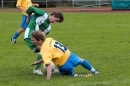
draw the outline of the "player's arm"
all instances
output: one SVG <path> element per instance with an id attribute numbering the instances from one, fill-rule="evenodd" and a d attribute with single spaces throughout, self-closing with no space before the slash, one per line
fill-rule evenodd
<path id="1" fill-rule="evenodd" d="M 15 6 L 20 10 L 25 12 L 27 11 L 20 6 Z"/>
<path id="2" fill-rule="evenodd" d="M 27 15 L 28 13 L 27 22 L 30 22 L 30 18 L 32 14 L 33 12 L 34 14 L 32 7 L 31 5 L 26 11 Z"/>
<path id="3" fill-rule="evenodd" d="M 30 15 L 33 13 L 35 13 L 37 15 L 41 16 L 45 14 L 46 13 L 41 10 L 33 6 L 30 6 L 26 11 L 27 14 Z"/>
<path id="4" fill-rule="evenodd" d="M 39 7 L 39 4 L 35 3 L 32 3 L 32 6 Z"/>
<path id="5" fill-rule="evenodd" d="M 49 80 L 50 80 L 51 76 L 52 67 L 51 64 L 47 64 L 46 66 L 47 70 L 47 75 L 46 79 Z"/>
<path id="6" fill-rule="evenodd" d="M 31 5 L 26 11 L 26 12 L 28 15 L 29 16 L 33 15 L 31 14 L 34 13 L 34 11 Z"/>
<path id="7" fill-rule="evenodd" d="M 39 7 L 39 4 L 35 3 L 32 3 L 32 6 Z M 30 22 L 31 13 L 29 16 L 28 14 L 27 22 Z"/>
<path id="8" fill-rule="evenodd" d="M 16 4 L 16 7 L 20 10 L 26 12 L 26 10 L 22 8 L 21 4 L 22 2 L 22 0 L 18 0 Z"/>
<path id="9" fill-rule="evenodd" d="M 41 59 L 35 62 L 33 62 L 29 65 L 32 66 L 33 66 L 42 62 L 44 61 Z"/>

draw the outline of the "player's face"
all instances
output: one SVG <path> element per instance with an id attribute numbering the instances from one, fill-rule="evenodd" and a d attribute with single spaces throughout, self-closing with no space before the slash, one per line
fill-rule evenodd
<path id="1" fill-rule="evenodd" d="M 52 16 L 50 16 L 50 23 L 56 23 L 60 21 L 60 19 L 55 17 L 54 15 Z"/>
<path id="2" fill-rule="evenodd" d="M 37 41 L 35 38 L 31 38 L 33 44 L 37 46 L 41 46 L 42 42 L 41 40 Z"/>

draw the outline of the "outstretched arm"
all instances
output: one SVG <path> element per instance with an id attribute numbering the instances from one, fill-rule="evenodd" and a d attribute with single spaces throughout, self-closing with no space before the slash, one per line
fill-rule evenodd
<path id="1" fill-rule="evenodd" d="M 40 16 L 44 15 L 45 12 L 42 10 L 33 6 L 30 6 L 26 11 L 27 14 L 30 15 L 33 13 L 34 13 Z"/>
<path id="2" fill-rule="evenodd" d="M 42 62 L 44 61 L 41 59 L 37 61 L 30 64 L 30 66 L 33 66 Z"/>
<path id="3" fill-rule="evenodd" d="M 32 3 L 32 6 L 39 7 L 39 4 L 35 3 Z"/>

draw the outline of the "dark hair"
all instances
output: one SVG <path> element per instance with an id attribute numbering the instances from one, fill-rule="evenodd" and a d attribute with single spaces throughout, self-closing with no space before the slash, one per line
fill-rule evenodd
<path id="1" fill-rule="evenodd" d="M 42 31 L 38 30 L 35 31 L 31 33 L 31 37 L 36 39 L 37 41 L 42 40 L 42 41 L 45 40 L 45 35 Z"/>
<path id="2" fill-rule="evenodd" d="M 64 18 L 62 13 L 60 12 L 52 12 L 50 15 L 52 16 L 53 15 L 57 18 L 58 18 L 61 20 L 59 21 L 60 23 L 64 21 Z"/>

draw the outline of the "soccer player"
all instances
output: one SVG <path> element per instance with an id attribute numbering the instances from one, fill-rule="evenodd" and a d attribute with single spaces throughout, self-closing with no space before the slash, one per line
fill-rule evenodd
<path id="1" fill-rule="evenodd" d="M 28 18 L 28 13 L 27 15 L 26 10 L 29 8 L 27 7 L 34 6 L 39 7 L 39 4 L 34 3 L 33 4 L 31 0 L 17 0 L 16 7 L 21 10 L 22 14 L 22 19 L 21 28 L 17 30 L 11 39 L 12 43 L 16 43 L 16 40 L 19 35 L 23 32 L 24 32 L 27 27 L 29 21 Z M 33 17 L 33 16 L 32 15 L 32 17 Z"/>
<path id="2" fill-rule="evenodd" d="M 35 53 L 39 52 L 39 47 L 36 46 L 32 43 L 31 38 L 31 33 L 36 30 L 40 30 L 46 35 L 50 32 L 51 28 L 51 23 L 59 23 L 63 22 L 64 18 L 62 13 L 60 12 L 52 12 L 50 15 L 45 12 L 44 11 L 33 6 L 31 6 L 27 9 L 26 13 L 30 16 L 33 12 L 34 14 L 34 16 L 30 21 L 24 35 L 24 38 L 27 44 L 30 48 Z M 40 69 L 41 63 L 37 64 L 35 69 L 33 71 L 34 75 L 35 74 L 43 75 L 42 71 Z M 37 60 L 38 60 L 42 58 L 40 54 L 38 54 Z"/>
<path id="3" fill-rule="evenodd" d="M 101 72 L 99 72 L 93 68 L 91 64 L 88 61 L 81 58 L 77 55 L 73 53 L 65 46 L 59 42 L 52 38 L 46 38 L 45 34 L 44 34 L 40 31 L 34 31 L 31 36 L 33 37 L 31 39 L 33 43 L 37 46 L 41 46 L 40 53 L 42 55 L 42 59 L 38 61 L 31 63 L 30 66 L 32 66 L 38 64 L 43 61 L 47 68 L 47 79 L 48 81 L 51 77 L 51 73 L 52 67 L 50 64 L 52 60 L 57 67 L 58 65 L 58 69 L 61 75 L 70 75 L 75 77 L 78 75 L 74 73 L 74 67 L 78 66 L 79 64 L 83 66 L 84 68 L 89 70 L 90 71 L 95 74 L 99 74 Z"/>

